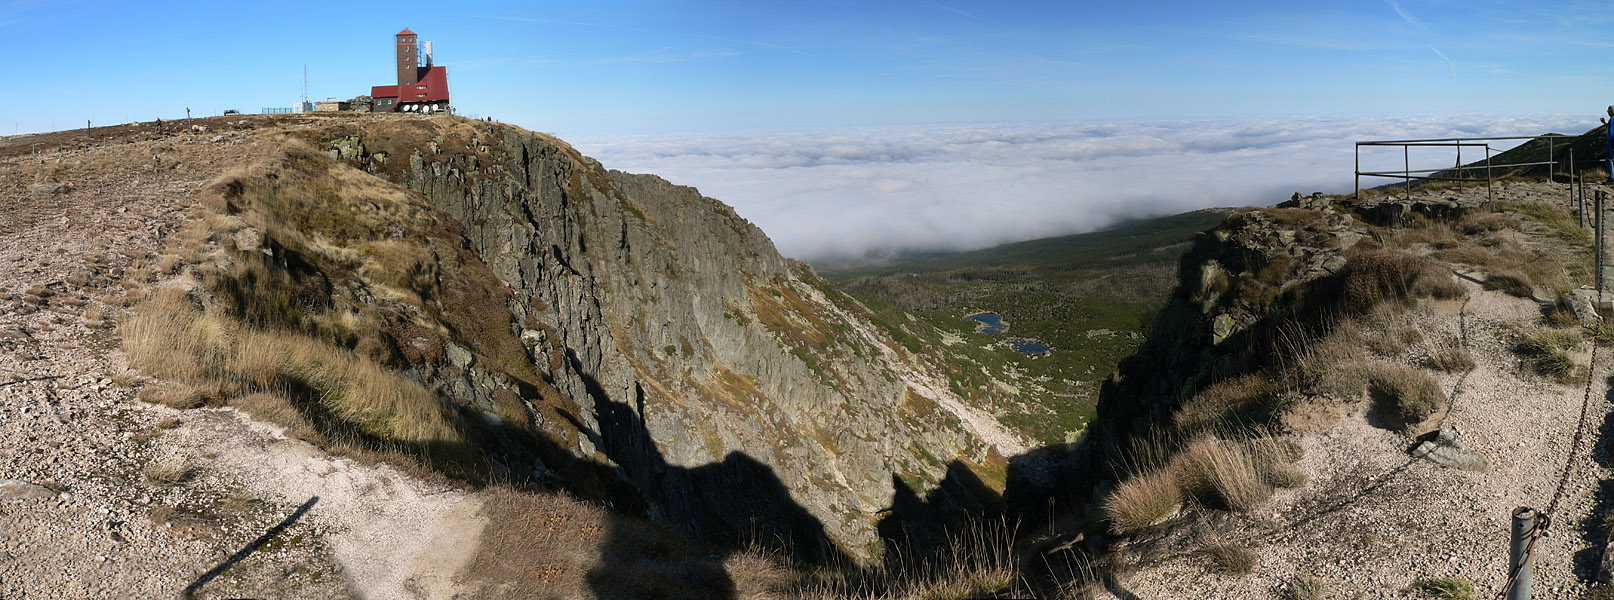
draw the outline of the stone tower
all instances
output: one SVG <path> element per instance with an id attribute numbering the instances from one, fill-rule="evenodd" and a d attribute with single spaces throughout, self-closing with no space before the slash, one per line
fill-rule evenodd
<path id="1" fill-rule="evenodd" d="M 401 91 L 406 86 L 415 85 L 418 81 L 417 35 L 407 28 L 396 34 L 397 72 L 397 83 Z"/>

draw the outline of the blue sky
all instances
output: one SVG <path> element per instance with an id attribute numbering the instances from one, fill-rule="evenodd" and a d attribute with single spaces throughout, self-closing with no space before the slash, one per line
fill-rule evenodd
<path id="1" fill-rule="evenodd" d="M 1262 2 L 967 2 L 962 0 L 785 2 L 732 1 L 463 3 L 445 11 L 441 2 L 234 3 L 90 2 L 22 0 L 0 4 L 0 47 L 10 50 L 12 128 L 39 130 L 95 118 L 99 123 L 181 115 L 186 106 L 202 111 L 290 105 L 297 97 L 307 63 L 311 98 L 350 97 L 391 79 L 391 34 L 408 26 L 436 44 L 440 63 L 449 66 L 455 103 L 463 113 L 486 115 L 563 135 L 931 123 L 1272 116 L 1291 114 L 1594 112 L 1608 101 L 1614 8 L 1605 3 L 1500 3 L 1470 0 L 1330 3 Z"/>
<path id="2" fill-rule="evenodd" d="M 1356 139 L 1586 132 L 1614 97 L 1614 4 L 1566 0 L 1547 6 L 1479 0 L 1368 0 L 1357 2 L 1149 2 L 901 0 L 774 2 L 752 0 L 468 2 L 357 2 L 161 3 L 0 0 L 0 38 L 13 88 L 0 134 L 175 117 L 294 104 L 307 66 L 310 99 L 349 98 L 394 81 L 392 35 L 407 26 L 434 43 L 459 112 L 557 134 L 614 169 L 656 173 L 720 199 L 760 225 L 787 255 L 800 258 L 853 257 L 896 250 L 966 249 L 1039 236 L 1085 231 L 1127 219 L 1217 205 L 1271 204 L 1296 191 L 1349 192 Z M 1448 167 L 1450 157 L 1432 157 L 1419 167 Z"/>

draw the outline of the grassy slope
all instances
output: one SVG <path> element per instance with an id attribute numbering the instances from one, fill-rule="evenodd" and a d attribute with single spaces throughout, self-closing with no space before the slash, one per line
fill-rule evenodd
<path id="1" fill-rule="evenodd" d="M 823 276 L 874 306 L 889 306 L 909 310 L 940 331 L 951 351 L 982 367 L 954 369 L 953 390 L 976 401 L 985 401 L 985 391 L 995 386 L 1015 389 L 1014 400 L 991 406 L 1005 423 L 1028 433 L 1041 443 L 1064 443 L 1091 420 L 1097 383 L 1108 376 L 1120 359 L 1134 352 L 1176 281 L 1176 262 L 1195 234 L 1220 223 L 1226 211 L 1206 210 L 1160 218 L 1097 232 L 1020 242 L 972 252 L 901 259 L 880 266 L 825 270 Z M 974 324 L 960 317 L 980 309 L 998 312 L 1012 325 L 1008 334 L 992 336 L 974 333 Z M 1018 353 L 997 342 L 1007 337 L 1036 338 L 1056 348 L 1052 356 L 1038 357 Z"/>

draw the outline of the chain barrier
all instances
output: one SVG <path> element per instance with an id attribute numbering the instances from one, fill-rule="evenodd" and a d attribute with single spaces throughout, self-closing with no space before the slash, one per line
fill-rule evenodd
<path id="1" fill-rule="evenodd" d="M 1570 450 L 1557 486 L 1546 510 L 1538 513 L 1530 532 L 1530 537 L 1520 561 L 1510 567 L 1510 574 L 1503 588 L 1498 591 L 1495 598 L 1501 600 L 1507 596 L 1514 588 L 1524 565 L 1532 562 L 1536 544 L 1539 539 L 1546 536 L 1554 514 L 1567 489 L 1567 484 L 1578 465 L 1579 449 L 1584 437 L 1586 419 L 1589 409 L 1596 368 L 1598 341 L 1593 341 L 1582 406 Z"/>

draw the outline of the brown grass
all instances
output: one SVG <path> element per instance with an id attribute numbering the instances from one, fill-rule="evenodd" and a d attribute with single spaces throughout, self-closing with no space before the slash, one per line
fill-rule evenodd
<path id="1" fill-rule="evenodd" d="M 1534 286 L 1531 282 L 1529 276 L 1521 272 L 1509 270 L 1492 273 L 1486 279 L 1483 285 L 1486 290 L 1498 290 L 1513 296 L 1524 298 L 1534 297 Z"/>
<path id="2" fill-rule="evenodd" d="M 175 486 L 190 479 L 194 473 L 194 468 L 185 460 L 178 458 L 169 458 L 151 461 L 142 470 L 143 477 L 149 484 L 165 487 Z"/>
<path id="3" fill-rule="evenodd" d="M 1423 362 L 1425 367 L 1446 372 L 1457 373 L 1469 371 L 1475 368 L 1476 364 L 1469 351 L 1461 346 L 1460 342 L 1453 340 L 1430 343 L 1428 355 Z"/>
<path id="4" fill-rule="evenodd" d="M 418 384 L 354 353 L 295 334 L 253 328 L 201 308 L 181 290 L 169 289 L 136 308 L 134 315 L 121 330 L 131 365 L 153 375 L 204 389 L 209 385 L 273 392 L 262 385 L 267 382 L 288 381 L 315 392 L 319 407 L 370 435 L 403 442 L 431 443 L 464 441 L 454 418 L 436 396 Z M 199 405 L 196 394 L 167 393 L 157 399 L 167 404 L 169 398 L 186 405 Z"/>
<path id="5" fill-rule="evenodd" d="M 1375 353 L 1382 356 L 1391 357 L 1404 353 L 1410 346 L 1423 340 L 1423 333 L 1416 328 L 1408 326 L 1400 327 L 1380 327 L 1372 328 L 1365 341 L 1366 346 Z"/>
<path id="6" fill-rule="evenodd" d="M 1403 431 L 1422 422 L 1432 414 L 1446 407 L 1446 398 L 1438 383 L 1426 373 L 1418 369 L 1402 365 L 1382 362 L 1369 365 L 1366 369 L 1368 385 L 1373 394 L 1380 415 L 1389 427 Z"/>
<path id="7" fill-rule="evenodd" d="M 1364 314 L 1380 303 L 1422 297 L 1449 299 L 1464 296 L 1464 290 L 1453 278 L 1448 265 L 1437 260 L 1396 251 L 1371 251 L 1355 254 L 1349 258 L 1344 271 L 1341 293 L 1341 306 L 1347 314 Z"/>
<path id="8" fill-rule="evenodd" d="M 1554 378 L 1563 383 L 1572 383 L 1576 378 L 1577 365 L 1567 352 L 1577 349 L 1581 342 L 1580 334 L 1571 330 L 1542 329 L 1522 336 L 1515 343 L 1515 351 L 1524 356 L 1535 373 L 1548 377 Z"/>
<path id="9" fill-rule="evenodd" d="M 246 413 L 256 420 L 278 424 L 284 427 L 286 435 L 311 442 L 318 442 L 324 439 L 305 416 L 298 411 L 287 398 L 281 395 L 257 392 L 229 399 L 228 405 Z"/>
<path id="10" fill-rule="evenodd" d="M 1208 560 L 1208 567 L 1210 571 L 1217 573 L 1239 575 L 1251 573 L 1256 563 L 1257 558 L 1254 553 L 1246 548 L 1230 544 L 1216 544 L 1204 547 L 1201 552 Z"/>
<path id="11" fill-rule="evenodd" d="M 1177 469 L 1184 492 L 1202 497 L 1212 494 L 1229 510 L 1247 511 L 1263 503 L 1272 493 L 1272 487 L 1263 475 L 1259 462 L 1244 445 L 1207 436 L 1191 443 L 1181 456 Z"/>
<path id="12" fill-rule="evenodd" d="M 1181 507 L 1183 496 L 1179 483 L 1169 471 L 1157 471 L 1141 475 L 1136 475 L 1117 486 L 1103 501 L 1102 509 L 1110 525 L 1111 530 L 1118 534 L 1127 534 L 1143 530 L 1169 517 Z"/>
<path id="13" fill-rule="evenodd" d="M 203 385 L 189 384 L 162 383 L 146 387 L 137 395 L 139 399 L 148 403 L 159 404 L 178 409 L 191 409 L 219 403 L 228 391 L 215 382 L 203 382 Z"/>
<path id="14" fill-rule="evenodd" d="M 1277 384 L 1261 374 L 1250 374 L 1218 382 L 1204 389 L 1182 405 L 1172 417 L 1174 426 L 1183 431 L 1202 429 L 1230 419 L 1237 419 L 1269 406 L 1274 402 L 1280 389 Z"/>
<path id="15" fill-rule="evenodd" d="M 1360 397 L 1365 391 L 1365 384 L 1359 372 L 1360 366 L 1367 358 L 1362 327 L 1350 319 L 1336 325 L 1329 333 L 1318 340 L 1308 342 L 1298 342 L 1292 352 L 1296 354 L 1294 371 L 1284 377 L 1285 381 L 1298 381 L 1303 389 L 1313 394 L 1344 400 L 1350 400 Z"/>

